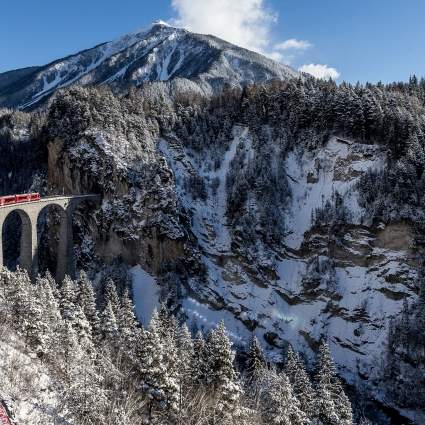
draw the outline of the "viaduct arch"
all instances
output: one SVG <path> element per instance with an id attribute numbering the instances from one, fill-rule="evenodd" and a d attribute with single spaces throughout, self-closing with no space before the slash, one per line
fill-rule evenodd
<path id="1" fill-rule="evenodd" d="M 1 233 L 0 248 L 0 267 L 3 267 L 3 228 L 6 218 L 13 212 L 17 212 L 21 218 L 22 224 L 22 230 L 20 244 L 20 257 L 19 266 L 27 271 L 33 278 L 38 274 L 38 240 L 37 227 L 38 217 L 45 208 L 49 206 L 56 206 L 60 212 L 59 242 L 57 255 L 56 280 L 61 281 L 67 274 L 74 278 L 75 272 L 75 266 L 73 248 L 72 219 L 73 214 L 80 203 L 87 200 L 97 202 L 101 199 L 100 195 L 76 195 L 72 196 L 58 196 L 44 197 L 37 201 L 25 202 L 3 206 L 0 206 L 0 229 Z"/>

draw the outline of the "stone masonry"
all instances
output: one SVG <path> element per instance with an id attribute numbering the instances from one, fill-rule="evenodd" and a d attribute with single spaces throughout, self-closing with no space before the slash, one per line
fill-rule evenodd
<path id="1" fill-rule="evenodd" d="M 27 271 L 34 278 L 38 272 L 38 246 L 37 223 L 38 218 L 43 209 L 49 206 L 57 206 L 61 216 L 61 220 L 59 232 L 59 243 L 57 256 L 56 281 L 62 281 L 66 274 L 75 277 L 75 266 L 73 249 L 72 216 L 75 210 L 80 203 L 87 200 L 96 202 L 100 201 L 100 195 L 76 195 L 72 196 L 61 196 L 45 197 L 38 201 L 24 202 L 0 207 L 0 230 L 2 230 L 5 221 L 9 214 L 16 211 L 20 216 L 22 223 L 22 231 L 20 245 L 20 257 L 19 266 Z M 3 266 L 3 241 L 1 237 L 0 244 L 0 267 Z"/>

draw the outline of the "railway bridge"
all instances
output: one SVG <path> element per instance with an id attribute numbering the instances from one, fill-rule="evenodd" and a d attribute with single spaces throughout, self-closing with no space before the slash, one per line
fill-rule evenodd
<path id="1" fill-rule="evenodd" d="M 37 231 L 37 225 L 38 219 L 43 210 L 48 207 L 55 206 L 59 212 L 60 219 L 58 249 L 57 253 L 56 280 L 61 281 L 67 274 L 74 278 L 75 272 L 75 267 L 73 247 L 72 220 L 73 214 L 80 203 L 84 201 L 89 201 L 100 202 L 100 195 L 87 195 L 51 196 L 32 201 L 17 203 L 8 205 L 0 206 L 0 229 L 1 233 L 0 244 L 0 267 L 3 266 L 3 227 L 6 219 L 12 212 L 17 212 L 21 218 L 22 226 L 20 245 L 20 250 L 19 265 L 22 269 L 26 269 L 33 278 L 38 274 L 38 249 L 39 237 Z"/>

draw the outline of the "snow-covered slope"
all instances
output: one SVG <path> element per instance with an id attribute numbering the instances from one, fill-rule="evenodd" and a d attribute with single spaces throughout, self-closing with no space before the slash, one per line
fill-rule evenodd
<path id="1" fill-rule="evenodd" d="M 7 405 L 9 412 L 12 416 L 13 424 L 28 425 L 60 423 L 65 425 L 69 423 L 60 413 L 60 394 L 58 389 L 52 382 L 48 370 L 36 356 L 28 351 L 24 344 L 13 335 L 2 335 L 0 342 L 0 369 L 2 370 L 0 394 L 0 400 Z"/>
<path id="2" fill-rule="evenodd" d="M 295 71 L 258 54 L 238 47 L 212 36 L 199 35 L 158 22 L 148 28 L 53 62 L 48 65 L 7 72 L 0 75 L 0 106 L 15 107 L 22 109 L 33 107 L 59 89 L 73 84 L 86 85 L 110 85 L 119 90 L 124 90 L 132 85 L 139 85 L 147 81 L 164 81 L 180 78 L 189 79 L 197 83 L 201 92 L 208 94 L 217 90 L 225 84 L 238 85 L 265 81 L 273 78 L 284 79 L 297 75 Z"/>
<path id="3" fill-rule="evenodd" d="M 288 341 L 313 362 L 320 338 L 326 336 L 341 373 L 347 381 L 355 384 L 360 376 L 371 383 L 380 379 L 380 366 L 384 360 L 388 325 L 390 318 L 399 315 L 404 297 L 415 297 L 414 282 L 417 274 L 414 266 L 412 229 L 407 224 L 371 226 L 358 202 L 358 180 L 368 170 L 377 170 L 385 165 L 385 151 L 378 146 L 361 144 L 354 141 L 333 137 L 322 147 L 311 151 L 301 148 L 290 151 L 283 166 L 287 174 L 292 196 L 291 202 L 281 211 L 286 217 L 286 235 L 283 248 L 279 250 L 257 251 L 257 257 L 244 256 L 232 246 L 226 207 L 226 180 L 232 167 L 237 166 L 232 161 L 237 150 L 243 150 L 247 162 L 256 155 L 248 129 L 235 126 L 232 140 L 222 158 L 220 167 L 215 171 L 211 171 L 208 157 L 201 160 L 192 153 L 161 139 L 159 145 L 174 173 L 181 202 L 192 214 L 192 230 L 201 248 L 203 262 L 207 271 L 206 284 L 192 279 L 188 292 L 183 296 L 182 311 L 197 328 L 208 329 L 220 320 L 224 320 L 236 344 L 241 343 L 253 332 L 263 341 L 271 357 L 278 358 L 283 354 L 282 348 Z M 314 217 L 322 209 L 332 209 L 338 196 L 341 200 L 347 214 L 340 236 L 334 237 L 324 221 L 315 224 Z M 184 188 L 183 181 L 192 174 L 200 175 L 207 182 L 218 179 L 212 187 L 208 185 L 205 199 L 196 199 Z M 249 207 L 256 210 L 255 199 Z"/>

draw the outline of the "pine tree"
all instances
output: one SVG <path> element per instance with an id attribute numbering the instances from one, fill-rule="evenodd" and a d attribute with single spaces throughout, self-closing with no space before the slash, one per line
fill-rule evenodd
<path id="1" fill-rule="evenodd" d="M 148 419 L 151 421 L 158 411 L 163 411 L 169 409 L 173 410 L 177 407 L 178 393 L 178 387 L 176 382 L 173 382 L 168 373 L 164 344 L 169 341 L 161 341 L 161 337 L 157 327 L 158 321 L 151 321 L 150 325 L 147 331 L 142 331 L 143 344 L 140 345 L 139 357 L 141 384 L 143 390 L 147 397 L 148 403 Z"/>
<path id="2" fill-rule="evenodd" d="M 214 329 L 210 330 L 206 343 L 207 363 L 208 367 L 207 376 L 207 385 L 211 390 L 217 402 L 216 407 L 216 414 L 218 418 L 223 418 L 223 420 L 231 420 L 231 418 L 235 418 L 240 414 L 239 409 L 239 401 L 242 391 L 237 379 L 236 371 L 233 364 L 235 355 L 231 348 L 231 343 L 227 335 L 224 322 L 222 322 Z"/>
<path id="3" fill-rule="evenodd" d="M 307 425 L 309 421 L 306 415 L 300 408 L 299 402 L 293 392 L 293 389 L 287 376 L 283 373 L 279 374 L 274 370 L 270 370 L 263 374 L 263 380 L 260 409 L 265 422 L 274 425 Z"/>
<path id="4" fill-rule="evenodd" d="M 315 416 L 325 425 L 352 425 L 352 412 L 350 402 L 345 394 L 341 384 L 336 376 L 336 371 L 333 363 L 328 345 L 326 343 L 322 343 L 319 350 L 316 369 L 316 399 Z"/>
<path id="5" fill-rule="evenodd" d="M 90 323 L 87 319 L 82 308 L 80 306 L 76 306 L 74 314 L 71 323 L 76 334 L 79 343 L 84 352 L 89 353 L 93 353 L 94 349 L 93 343 L 92 328 Z"/>
<path id="6" fill-rule="evenodd" d="M 45 307 L 41 304 L 40 299 L 41 292 L 39 286 L 33 286 L 29 288 L 28 295 L 28 303 L 27 307 L 26 318 L 23 324 L 23 330 L 26 342 L 37 354 L 41 358 L 46 352 L 48 348 L 50 333 L 49 323 L 45 314 Z"/>
<path id="7" fill-rule="evenodd" d="M 63 319 L 68 320 L 72 320 L 75 313 L 77 289 L 74 281 L 71 280 L 69 276 L 65 276 L 65 278 L 62 283 L 60 290 L 60 308 L 61 314 Z"/>
<path id="8" fill-rule="evenodd" d="M 289 347 L 288 349 L 286 362 L 284 370 L 289 379 L 295 394 L 300 403 L 300 409 L 310 418 L 312 417 L 314 408 L 315 396 L 313 387 L 304 365 L 298 354 Z"/>
<path id="9" fill-rule="evenodd" d="M 338 378 L 334 384 L 335 398 L 334 396 L 335 404 L 336 408 L 338 412 L 340 423 L 343 425 L 353 425 L 353 415 L 351 403 L 343 388 L 341 383 Z"/>
<path id="10" fill-rule="evenodd" d="M 119 309 L 120 303 L 115 283 L 112 279 L 108 279 L 106 283 L 104 297 L 104 308 L 109 302 L 111 306 L 114 314 L 115 315 L 117 315 Z"/>
<path id="11" fill-rule="evenodd" d="M 208 355 L 206 346 L 206 342 L 202 332 L 198 331 L 194 339 L 193 344 L 193 348 L 194 354 L 191 363 L 191 379 L 195 386 L 199 387 L 207 385 L 208 367 Z"/>
<path id="12" fill-rule="evenodd" d="M 165 303 L 162 303 L 159 312 L 154 311 L 154 313 L 152 316 L 151 322 L 157 322 L 155 325 L 162 338 L 169 336 L 174 339 L 177 339 L 178 333 L 178 325 L 175 318 L 171 315 Z"/>
<path id="13" fill-rule="evenodd" d="M 81 351 L 75 331 L 69 321 L 63 321 L 60 328 L 59 333 L 61 337 L 62 344 L 57 347 L 58 351 L 58 357 L 63 358 L 63 364 L 59 364 L 62 366 L 66 381 L 69 379 L 70 371 L 74 364 L 80 357 Z"/>
<path id="14" fill-rule="evenodd" d="M 134 347 L 135 341 L 137 337 L 138 323 L 134 310 L 134 306 L 129 294 L 128 289 L 126 289 L 121 300 L 117 318 L 118 322 L 119 331 L 124 344 L 127 348 Z"/>
<path id="15" fill-rule="evenodd" d="M 31 283 L 27 272 L 19 269 L 16 272 L 10 276 L 10 287 L 11 289 L 8 295 L 8 298 L 11 304 L 14 318 L 13 325 L 17 330 L 23 332 L 26 325 L 29 319 L 28 312 L 28 308 L 30 297 L 30 293 Z"/>
<path id="16" fill-rule="evenodd" d="M 180 390 L 180 378 L 182 370 L 184 367 L 180 361 L 178 347 L 177 345 L 178 341 L 172 332 L 164 339 L 162 339 L 163 357 L 167 373 L 166 374 L 165 391 L 167 403 L 168 415 L 172 421 L 177 415 L 179 410 Z"/>
<path id="17" fill-rule="evenodd" d="M 188 390 L 192 384 L 192 363 L 194 356 L 194 347 L 191 334 L 186 324 L 184 324 L 179 330 L 177 343 L 178 367 L 179 400 L 179 409 L 181 412 L 182 406 L 183 398 L 188 395 Z"/>
<path id="18" fill-rule="evenodd" d="M 54 297 L 58 300 L 60 297 L 60 292 L 57 283 L 49 271 L 46 271 L 43 281 L 51 287 L 51 290 Z"/>
<path id="19" fill-rule="evenodd" d="M 81 270 L 80 276 L 78 282 L 78 288 L 77 303 L 81 308 L 90 324 L 92 329 L 93 335 L 95 337 L 99 336 L 100 326 L 100 321 L 96 305 L 96 300 L 94 292 L 93 287 L 85 272 Z"/>
<path id="20" fill-rule="evenodd" d="M 246 368 L 247 375 L 249 382 L 257 382 L 263 373 L 266 366 L 266 362 L 263 350 L 258 341 L 255 335 L 253 335 L 250 344 L 249 348 L 247 361 Z"/>
<path id="21" fill-rule="evenodd" d="M 115 341 L 118 336 L 118 326 L 115 314 L 112 305 L 109 300 L 101 314 L 100 321 L 101 329 L 101 333 L 102 339 L 113 346 L 115 346 Z"/>
<path id="22" fill-rule="evenodd" d="M 78 342 L 82 347 L 83 350 L 88 353 L 93 353 L 94 349 L 93 344 L 93 329 L 85 314 L 82 306 L 80 306 L 79 299 L 80 294 L 76 283 L 67 276 L 66 276 L 60 289 L 60 295 L 59 306 L 62 318 L 72 326 Z M 87 311 L 92 313 L 89 308 Z"/>
<path id="23" fill-rule="evenodd" d="M 174 417 L 177 412 L 179 404 L 179 364 L 177 343 L 178 341 L 179 327 L 175 318 L 170 313 L 164 302 L 158 312 L 154 310 L 149 327 L 149 331 L 158 335 L 160 342 L 162 363 L 167 373 L 163 377 L 163 387 L 168 414 Z"/>
<path id="24" fill-rule="evenodd" d="M 56 287 L 56 283 L 53 281 L 55 287 L 52 287 L 52 281 L 47 274 L 46 277 L 38 281 L 40 296 L 40 302 L 43 307 L 43 317 L 47 324 L 48 332 L 48 337 L 46 353 L 49 358 L 54 359 L 54 353 L 58 345 L 62 343 L 60 340 L 60 330 L 62 318 L 59 308 L 59 292 Z"/>
<path id="25" fill-rule="evenodd" d="M 48 317 L 51 324 L 53 324 L 58 321 L 61 317 L 59 309 L 59 302 L 58 302 L 60 295 L 59 291 L 57 290 L 56 283 L 50 279 L 52 279 L 50 274 L 46 274 L 45 278 L 37 278 L 36 285 L 39 289 L 42 304 L 47 307 L 45 312 Z M 53 282 L 55 286 L 51 286 Z"/>
<path id="26" fill-rule="evenodd" d="M 246 364 L 246 378 L 244 382 L 247 394 L 250 398 L 253 404 L 254 409 L 258 410 L 258 405 L 260 401 L 260 395 L 261 391 L 262 379 L 267 369 L 264 353 L 256 337 L 253 335 L 250 342 Z"/>

